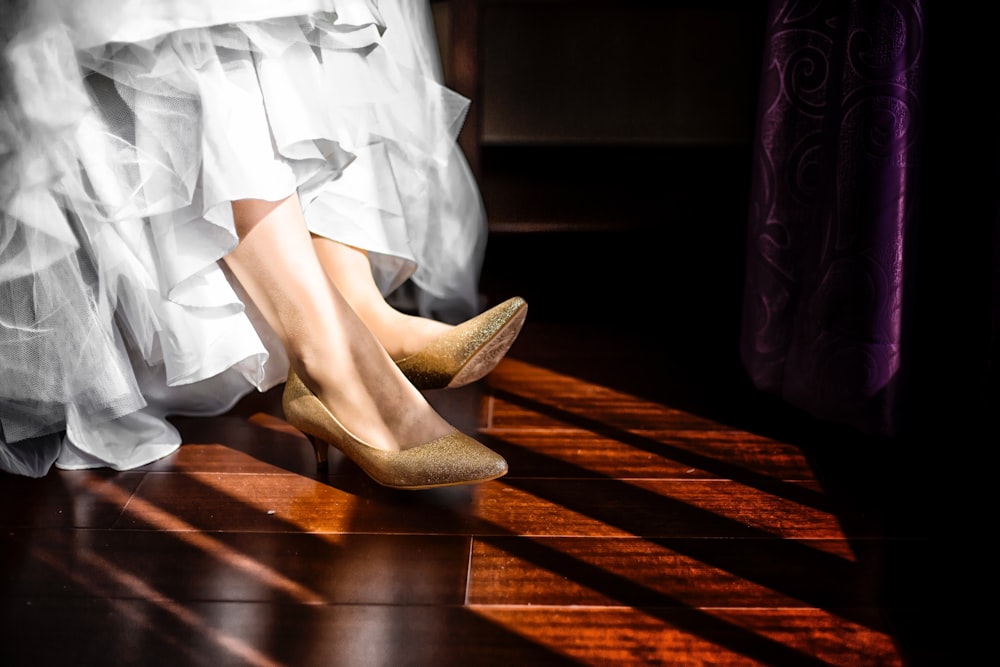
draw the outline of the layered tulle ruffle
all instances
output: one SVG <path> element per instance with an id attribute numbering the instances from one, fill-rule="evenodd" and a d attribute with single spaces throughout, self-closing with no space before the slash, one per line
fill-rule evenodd
<path id="1" fill-rule="evenodd" d="M 36 6 L 4 47 L 4 115 L 0 129 L 0 194 L 3 204 L 0 237 L 0 468 L 23 474 L 42 475 L 50 466 L 131 468 L 159 458 L 177 447 L 180 441 L 166 414 L 220 414 L 250 389 L 266 389 L 283 380 L 288 363 L 268 328 L 219 260 L 238 243 L 229 202 L 244 198 L 276 200 L 297 192 L 311 231 L 368 250 L 379 287 L 389 296 L 408 280 L 425 314 L 457 318 L 473 313 L 485 231 L 482 207 L 472 177 L 454 142 L 469 102 L 441 85 L 428 7 L 414 2 L 377 6 L 356 0 L 312 3 L 324 11 L 290 16 L 260 15 L 265 3 L 218 3 L 202 17 L 192 12 L 172 30 L 169 14 L 123 16 L 104 42 L 79 12 L 93 0 L 76 6 L 76 19 L 66 19 L 66 5 Z M 218 24 L 223 4 L 232 10 Z"/>

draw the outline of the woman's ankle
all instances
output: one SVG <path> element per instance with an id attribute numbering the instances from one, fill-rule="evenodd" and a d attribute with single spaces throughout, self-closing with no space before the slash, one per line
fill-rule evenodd
<path id="1" fill-rule="evenodd" d="M 402 313 L 387 305 L 384 309 L 363 311 L 359 315 L 392 359 L 397 361 L 418 352 L 451 329 L 451 325 L 428 318 Z"/>

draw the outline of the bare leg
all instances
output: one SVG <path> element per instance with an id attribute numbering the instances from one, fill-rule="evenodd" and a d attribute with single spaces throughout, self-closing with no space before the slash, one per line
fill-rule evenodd
<path id="1" fill-rule="evenodd" d="M 313 242 L 321 264 L 329 277 L 368 328 L 382 344 L 392 359 L 398 360 L 418 352 L 431 342 L 451 330 L 451 325 L 431 319 L 409 315 L 396 310 L 384 299 L 373 278 L 367 252 L 323 237 L 314 236 Z"/>
<path id="2" fill-rule="evenodd" d="M 372 446 L 389 450 L 407 449 L 456 430 L 438 415 L 395 365 L 390 356 L 326 275 L 305 224 L 296 194 L 281 201 L 242 200 L 233 202 L 234 219 L 241 242 L 225 261 L 284 344 L 294 371 L 334 415 L 354 434 Z"/>

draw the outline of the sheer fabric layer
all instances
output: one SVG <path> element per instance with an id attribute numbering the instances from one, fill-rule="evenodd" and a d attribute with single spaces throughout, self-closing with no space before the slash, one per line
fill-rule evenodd
<path id="1" fill-rule="evenodd" d="M 312 232 L 368 250 L 378 285 L 388 297 L 407 282 L 423 312 L 458 319 L 476 311 L 476 289 L 485 236 L 485 218 L 476 185 L 455 143 L 469 101 L 442 86 L 431 17 L 426 3 L 407 1 L 380 5 L 358 1 L 287 3 L 282 7 L 323 10 L 295 15 L 269 16 L 265 3 L 208 3 L 203 13 L 184 9 L 191 3 L 154 3 L 162 9 L 141 20 L 143 2 L 121 3 L 116 31 L 95 39 L 91 18 L 100 2 L 36 4 L 21 18 L 22 29 L 4 43 L 0 127 L 0 436 L 0 469 L 38 476 L 53 466 L 133 468 L 173 452 L 181 440 L 165 417 L 170 414 L 214 415 L 226 411 L 247 391 L 268 389 L 283 380 L 288 364 L 273 335 L 220 260 L 237 242 L 229 202 L 243 198 L 276 200 L 297 192 Z"/>

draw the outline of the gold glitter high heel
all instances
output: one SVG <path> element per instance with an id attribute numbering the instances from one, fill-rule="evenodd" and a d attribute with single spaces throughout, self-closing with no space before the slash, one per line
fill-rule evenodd
<path id="1" fill-rule="evenodd" d="M 522 297 L 513 297 L 458 325 L 420 351 L 395 363 L 418 389 L 435 389 L 460 387 L 479 380 L 493 370 L 510 348 L 522 328 L 527 312 L 527 303 Z"/>
<path id="2" fill-rule="evenodd" d="M 422 489 L 480 482 L 498 478 L 507 473 L 508 467 L 504 458 L 472 438 L 457 431 L 403 451 L 387 451 L 375 448 L 355 436 L 341 424 L 294 372 L 290 370 L 284 391 L 282 402 L 286 421 L 307 436 L 315 449 L 319 470 L 326 469 L 328 444 L 336 447 L 359 466 L 375 481 L 385 486 L 398 489 Z"/>

